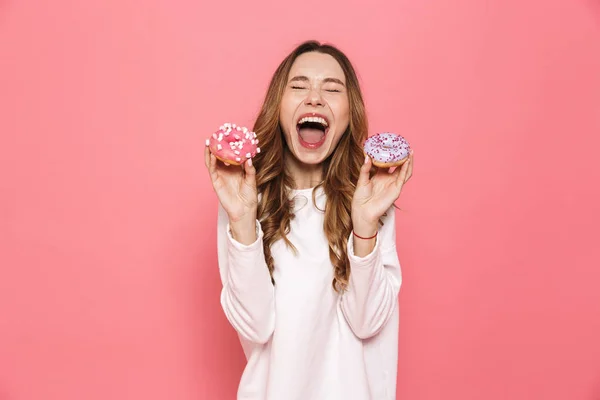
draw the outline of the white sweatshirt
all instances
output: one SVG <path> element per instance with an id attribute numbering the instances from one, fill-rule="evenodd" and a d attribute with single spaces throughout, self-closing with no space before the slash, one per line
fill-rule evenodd
<path id="1" fill-rule="evenodd" d="M 222 283 L 221 304 L 228 320 L 238 333 L 247 361 L 238 390 L 238 400 L 390 400 L 396 398 L 397 350 L 399 314 L 397 301 L 401 282 L 401 271 L 396 249 L 394 207 L 388 210 L 372 253 L 361 258 L 354 255 L 352 235 L 348 239 L 348 253 L 351 269 L 349 286 L 345 293 L 339 294 L 332 289 L 333 268 L 329 258 L 328 243 L 323 231 L 325 195 L 322 189 L 318 189 L 316 201 L 318 210 L 312 202 L 312 189 L 293 190 L 291 196 L 295 198 L 295 214 L 288 237 L 297 249 L 297 256 L 280 240 L 272 245 L 275 287 L 271 282 L 263 251 L 263 233 L 257 220 L 257 241 L 249 245 L 243 245 L 232 238 L 226 213 L 219 205 L 218 230 L 218 259 Z"/>

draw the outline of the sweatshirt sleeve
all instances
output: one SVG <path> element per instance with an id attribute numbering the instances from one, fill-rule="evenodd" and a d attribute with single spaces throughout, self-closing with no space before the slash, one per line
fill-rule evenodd
<path id="1" fill-rule="evenodd" d="M 401 269 L 397 253 L 395 240 L 396 236 L 395 227 L 395 210 L 392 206 L 381 220 L 385 224 L 380 227 L 375 246 L 372 252 L 364 257 L 359 257 L 354 254 L 352 232 L 349 237 L 347 247 L 351 271 L 347 291 L 342 295 L 341 307 L 347 321 L 356 336 L 362 339 L 367 339 L 377 334 L 385 325 L 398 305 L 398 296 L 402 280 Z"/>
<path id="2" fill-rule="evenodd" d="M 244 245 L 236 241 L 231 235 L 228 216 L 219 203 L 217 244 L 218 250 L 218 260 L 220 275 L 223 287 L 221 293 L 221 305 L 228 320 L 237 332 L 244 338 L 253 343 L 264 344 L 269 340 L 274 330 L 275 322 L 274 289 L 263 252 L 263 234 L 260 223 L 256 221 L 257 240 L 249 245 Z"/>

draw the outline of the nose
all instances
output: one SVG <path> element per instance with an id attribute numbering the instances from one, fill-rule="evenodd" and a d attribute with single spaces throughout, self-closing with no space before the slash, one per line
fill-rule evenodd
<path id="1" fill-rule="evenodd" d="M 321 95 L 317 89 L 316 91 L 313 87 L 313 89 L 311 89 L 307 95 L 305 102 L 306 105 L 317 106 L 323 106 L 323 100 Z"/>

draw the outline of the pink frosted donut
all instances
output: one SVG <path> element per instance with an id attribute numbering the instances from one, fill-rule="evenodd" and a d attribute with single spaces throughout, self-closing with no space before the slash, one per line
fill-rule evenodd
<path id="1" fill-rule="evenodd" d="M 372 160 L 374 166 L 385 168 L 402 165 L 408 158 L 410 150 L 410 145 L 401 135 L 389 132 L 383 132 L 369 137 L 365 142 L 364 147 L 364 151 Z"/>
<path id="2" fill-rule="evenodd" d="M 258 146 L 258 140 L 255 132 L 250 131 L 248 128 L 239 126 L 235 124 L 225 123 L 216 132 L 212 134 L 211 138 L 206 140 L 206 145 L 215 157 L 225 163 L 235 165 L 241 165 L 248 159 L 253 157 L 261 151 Z"/>

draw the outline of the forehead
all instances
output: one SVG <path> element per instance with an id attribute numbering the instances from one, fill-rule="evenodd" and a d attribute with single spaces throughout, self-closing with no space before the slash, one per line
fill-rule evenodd
<path id="1" fill-rule="evenodd" d="M 291 68 L 288 80 L 296 76 L 305 76 L 312 80 L 313 79 L 318 80 L 326 78 L 337 78 L 345 82 L 345 75 L 340 65 L 332 55 L 315 52 L 308 52 L 310 53 L 305 53 L 296 58 Z"/>

